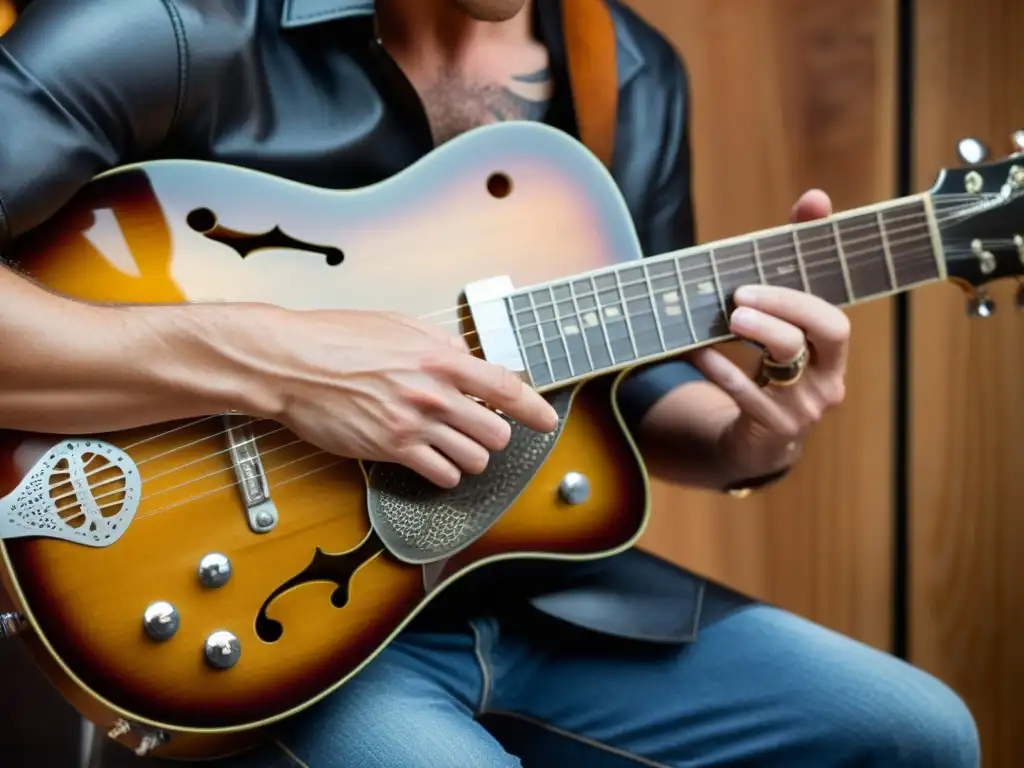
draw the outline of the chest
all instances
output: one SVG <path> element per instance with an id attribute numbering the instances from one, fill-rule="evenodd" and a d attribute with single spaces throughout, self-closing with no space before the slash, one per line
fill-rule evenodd
<path id="1" fill-rule="evenodd" d="M 428 119 L 435 145 L 439 145 L 473 128 L 498 122 L 517 120 L 540 121 L 544 120 L 554 96 L 555 84 L 552 76 L 548 51 L 541 43 L 532 42 L 481 51 L 456 65 L 396 55 L 394 59 L 419 96 Z"/>

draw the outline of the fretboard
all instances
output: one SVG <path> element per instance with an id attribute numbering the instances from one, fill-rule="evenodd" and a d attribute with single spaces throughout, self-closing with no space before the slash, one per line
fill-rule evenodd
<path id="1" fill-rule="evenodd" d="M 732 293 L 741 285 L 758 284 L 787 287 L 816 295 L 839 307 L 888 296 L 943 278 L 942 255 L 933 233 L 931 213 L 922 194 L 803 224 L 789 226 L 618 265 L 518 291 L 506 300 L 521 353 L 535 388 L 544 389 L 602 373 L 655 360 L 734 338 L 728 328 Z"/>

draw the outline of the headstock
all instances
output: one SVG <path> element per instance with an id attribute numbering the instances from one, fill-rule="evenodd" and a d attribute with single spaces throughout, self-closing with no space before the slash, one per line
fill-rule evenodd
<path id="1" fill-rule="evenodd" d="M 1013 154 L 1001 160 L 986 162 L 988 149 L 976 139 L 965 139 L 957 145 L 961 158 L 971 165 L 943 170 L 930 192 L 949 278 L 973 294 L 968 311 L 977 316 L 986 317 L 992 314 L 994 307 L 985 289 L 988 284 L 1002 279 L 1015 278 L 1022 283 L 1016 299 L 1017 309 L 1024 309 L 1024 131 L 1017 131 L 1012 135 Z"/>

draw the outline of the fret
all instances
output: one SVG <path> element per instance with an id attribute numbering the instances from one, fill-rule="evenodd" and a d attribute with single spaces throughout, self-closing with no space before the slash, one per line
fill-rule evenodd
<path id="1" fill-rule="evenodd" d="M 876 216 L 878 223 L 884 257 L 889 272 L 890 282 L 894 289 L 898 284 L 896 273 L 888 241 L 885 230 L 885 226 L 882 213 L 880 210 L 876 212 Z"/>
<path id="2" fill-rule="evenodd" d="M 681 258 L 677 257 L 672 260 L 674 264 L 679 290 L 681 296 L 690 334 L 694 342 L 698 340 L 693 319 L 693 315 L 689 303 L 685 281 L 683 277 L 681 263 Z"/>
<path id="3" fill-rule="evenodd" d="M 526 368 L 534 385 L 541 386 L 552 383 L 554 378 L 546 348 L 543 343 L 540 324 L 529 293 L 513 294 L 509 300 L 513 329 L 518 340 Z"/>
<path id="4" fill-rule="evenodd" d="M 683 288 L 693 325 L 696 341 L 703 342 L 730 334 L 724 307 L 721 302 L 720 293 L 709 253 L 705 251 L 694 251 L 680 257 L 680 267 Z"/>
<path id="5" fill-rule="evenodd" d="M 766 284 L 776 286 L 785 287 L 804 292 L 804 286 L 797 257 L 795 242 L 789 232 L 764 236 L 759 238 L 759 246 L 763 264 Z"/>
<path id="6" fill-rule="evenodd" d="M 708 249 L 708 259 L 710 263 L 715 285 L 723 312 L 727 317 L 729 313 L 728 306 L 722 285 L 717 266 L 714 249 Z"/>
<path id="7" fill-rule="evenodd" d="M 628 338 L 632 352 L 632 359 L 637 359 L 639 356 L 636 344 L 635 335 L 633 331 L 631 317 L 630 319 L 631 312 L 625 297 L 622 284 L 621 276 L 618 270 L 613 270 L 612 273 L 614 275 L 616 288 L 618 292 L 618 297 L 622 307 L 624 320 L 626 325 Z"/>
<path id="8" fill-rule="evenodd" d="M 568 282 L 548 285 L 547 292 L 555 311 L 562 344 L 566 351 L 571 376 L 575 377 L 594 371 L 585 337 L 582 332 L 582 322 Z"/>
<path id="9" fill-rule="evenodd" d="M 592 372 L 597 370 L 590 348 L 590 343 L 587 339 L 585 331 L 584 321 L 573 287 L 571 283 L 566 283 L 566 289 L 572 303 L 574 316 L 578 324 L 579 336 L 581 340 L 587 363 L 587 370 Z"/>
<path id="10" fill-rule="evenodd" d="M 721 290 L 725 300 L 725 305 L 730 314 L 734 306 L 732 298 L 736 289 L 744 285 L 763 284 L 762 274 L 756 257 L 756 241 L 744 241 L 718 247 L 714 251 L 713 256 Z"/>
<path id="11" fill-rule="evenodd" d="M 853 295 L 857 301 L 879 296 L 892 292 L 894 288 L 886 262 L 877 217 L 873 214 L 865 213 L 836 219 L 839 247 L 844 255 Z"/>
<path id="12" fill-rule="evenodd" d="M 551 348 L 548 343 L 548 337 L 559 336 L 554 328 L 553 311 L 545 311 L 543 317 L 540 309 L 536 303 L 534 292 L 530 291 L 528 295 L 531 309 L 535 318 L 535 322 L 540 339 L 539 347 L 552 382 L 558 379 L 551 353 Z"/>
<path id="13" fill-rule="evenodd" d="M 808 292 L 838 306 L 852 301 L 851 291 L 845 278 L 845 266 L 840 250 L 837 234 L 832 224 L 820 223 L 809 226 L 801 226 L 795 232 L 798 248 L 806 257 L 803 265 L 805 278 L 808 286 Z"/>
<path id="14" fill-rule="evenodd" d="M 597 311 L 599 315 L 609 342 L 613 365 L 637 359 L 630 330 L 625 318 L 625 309 L 622 295 L 619 289 L 616 273 L 612 271 L 599 274 L 591 278 L 594 288 Z"/>
<path id="15" fill-rule="evenodd" d="M 602 314 L 598 306 L 596 287 L 591 277 L 573 280 L 570 287 L 575 303 L 579 310 L 583 332 L 593 365 L 592 370 L 599 370 L 613 366 L 614 362 L 610 337 L 605 326 Z"/>
<path id="16" fill-rule="evenodd" d="M 811 289 L 808 280 L 805 263 L 801 251 L 799 237 L 795 228 L 792 231 L 792 236 L 795 255 L 803 286 L 805 292 L 810 293 Z"/>
<path id="17" fill-rule="evenodd" d="M 842 272 L 845 289 L 851 303 L 855 302 L 857 298 L 854 293 L 845 254 L 842 247 L 838 226 L 834 220 L 831 225 L 833 231 L 833 235 Z"/>
<path id="18" fill-rule="evenodd" d="M 767 283 L 761 257 L 760 248 L 757 238 L 752 240 L 754 256 L 760 283 L 766 285 Z"/>
<path id="19" fill-rule="evenodd" d="M 641 264 L 649 300 L 649 311 L 653 317 L 659 341 L 660 351 L 667 351 L 668 347 L 666 345 L 664 334 L 656 304 L 657 298 L 655 294 L 653 284 L 647 263 Z"/>
<path id="20" fill-rule="evenodd" d="M 640 261 L 617 269 L 620 288 L 624 297 L 627 318 L 637 359 L 662 354 L 666 349 L 655 303 L 656 297 L 652 295 L 646 261 Z"/>
<path id="21" fill-rule="evenodd" d="M 683 288 L 678 269 L 678 257 L 652 260 L 645 265 L 658 326 L 660 330 L 664 350 L 680 349 L 694 344 L 696 341 Z"/>
<path id="22" fill-rule="evenodd" d="M 928 214 L 923 199 L 915 198 L 911 202 L 886 209 L 882 215 L 882 227 L 889 246 L 894 267 L 895 285 L 901 289 L 940 278 L 941 273 L 932 235 Z"/>

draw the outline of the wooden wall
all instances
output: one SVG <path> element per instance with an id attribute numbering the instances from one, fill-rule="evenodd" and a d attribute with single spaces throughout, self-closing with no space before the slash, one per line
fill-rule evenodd
<path id="1" fill-rule="evenodd" d="M 894 323 L 892 302 L 852 310 L 854 336 L 847 403 L 815 433 L 797 470 L 776 488 L 741 501 L 659 485 L 656 516 L 644 546 L 679 563 L 882 648 L 892 649 L 895 431 L 908 424 L 909 659 L 943 679 L 966 698 L 980 724 L 986 766 L 1024 766 L 1024 717 L 1018 701 L 1024 680 L 1024 505 L 1024 315 L 1013 308 L 1017 284 L 1000 284 L 990 290 L 999 310 L 992 320 L 967 319 L 963 294 L 946 284 L 916 292 L 910 299 L 908 414 L 894 410 Z M 627 0 L 632 6 L 666 33 L 685 57 L 692 79 L 698 230 L 703 241 L 781 223 L 799 192 L 816 185 L 831 192 L 838 209 L 897 195 L 897 153 L 909 153 L 914 168 L 913 191 L 930 188 L 940 168 L 957 164 L 956 143 L 973 135 L 990 145 L 994 159 L 1010 152 L 1009 133 L 1024 126 L 1024 4 L 1017 0 L 922 0 L 913 4 L 913 130 L 909 146 L 900 146 L 897 133 L 897 3 L 893 0 L 682 0 Z"/>
<path id="2" fill-rule="evenodd" d="M 890 198 L 896 192 L 896 0 L 630 0 L 630 5 L 665 33 L 683 55 L 691 76 L 698 237 L 705 241 L 784 223 L 798 194 L 814 186 L 829 191 L 838 210 Z M 645 547 L 745 592 L 773 602 L 883 649 L 891 643 L 893 427 L 892 368 L 893 311 L 889 300 L 852 309 L 853 339 L 847 402 L 814 431 L 798 469 L 776 487 L 741 500 L 666 486 L 657 487 L 656 512 Z"/>
<path id="3" fill-rule="evenodd" d="M 1024 764 L 1024 484 L 1024 314 L 1014 310 L 1015 283 L 991 288 L 998 312 L 989 320 L 968 320 L 962 295 L 951 287 L 938 286 L 916 293 L 911 299 L 911 418 L 910 507 L 911 543 L 910 659 L 952 685 L 967 701 L 979 722 L 986 766 L 1016 768 Z M 956 163 L 955 144 L 965 136 L 977 136 L 989 145 L 994 160 L 1010 152 L 1009 134 L 1024 127 L 1024 4 L 1019 0 L 923 0 L 917 3 L 915 123 L 913 154 L 919 188 L 931 187 L 937 167 Z"/>

